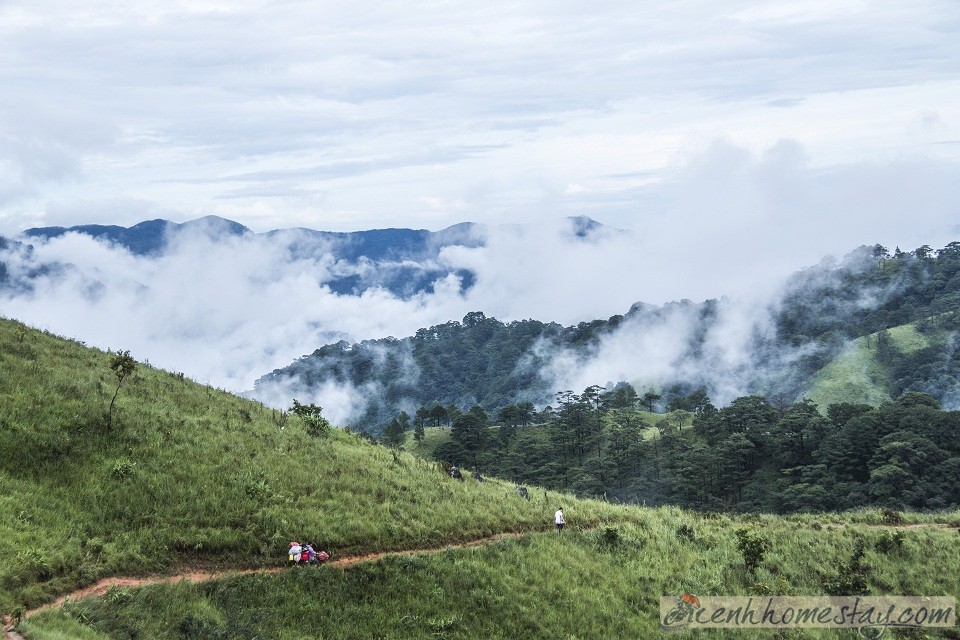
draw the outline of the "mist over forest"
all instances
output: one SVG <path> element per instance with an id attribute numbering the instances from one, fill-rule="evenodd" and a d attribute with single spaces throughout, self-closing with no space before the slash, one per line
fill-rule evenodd
<path id="1" fill-rule="evenodd" d="M 0 245 L 0 303 L 5 314 L 104 348 L 127 348 L 152 363 L 228 389 L 246 391 L 274 407 L 287 408 L 294 398 L 321 405 L 332 420 L 377 431 L 399 410 L 430 403 L 480 405 L 491 411 L 520 401 L 547 406 L 557 391 L 628 382 L 635 387 L 686 392 L 703 387 L 721 405 L 746 394 L 785 394 L 794 399 L 810 391 L 813 377 L 857 338 L 953 309 L 955 244 L 934 251 L 928 245 L 908 251 L 865 245 L 838 259 L 828 257 L 783 279 L 758 280 L 758 287 L 695 301 L 685 299 L 656 304 L 633 298 L 649 283 L 640 258 L 629 258 L 647 243 L 635 233 L 612 228 L 585 218 L 572 218 L 553 226 L 463 224 L 436 232 L 397 229 L 339 234 L 294 228 L 258 234 L 226 219 L 208 218 L 184 224 L 156 221 L 131 227 L 36 228 Z M 934 381 L 899 384 L 915 390 L 930 390 L 949 407 L 960 395 L 946 373 Z"/>

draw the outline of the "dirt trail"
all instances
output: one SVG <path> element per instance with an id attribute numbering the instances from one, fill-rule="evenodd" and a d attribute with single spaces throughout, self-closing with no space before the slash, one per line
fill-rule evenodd
<path id="1" fill-rule="evenodd" d="M 141 577 L 121 577 L 107 578 L 89 586 L 61 596 L 52 602 L 26 612 L 23 617 L 26 618 L 41 611 L 62 606 L 68 600 L 73 600 L 89 597 L 102 597 L 114 588 L 133 588 L 151 585 L 176 583 L 182 581 L 197 583 L 230 577 L 254 574 L 274 574 L 291 568 L 285 565 L 281 567 L 271 567 L 210 571 L 190 571 L 173 575 L 157 575 Z M 389 556 L 407 556 L 435 554 L 447 550 L 474 547 L 492 543 L 503 539 L 520 537 L 524 533 L 508 532 L 464 542 L 454 543 L 441 546 L 394 551 L 390 551 L 341 557 L 327 562 L 325 566 L 335 568 L 343 568 L 366 562 L 373 562 Z M 911 530 L 924 528 L 957 529 L 956 526 L 944 523 L 922 523 L 895 525 L 852 523 L 837 524 L 829 523 L 823 528 L 832 529 L 853 526 L 899 530 Z M 4 617 L 2 627 L 5 634 L 5 640 L 26 640 L 12 629 L 10 617 Z"/>
<path id="2" fill-rule="evenodd" d="M 834 529 L 854 527 L 863 527 L 871 529 L 902 530 L 931 529 L 935 529 L 956 530 L 960 528 L 953 524 L 938 522 L 932 523 L 893 524 L 844 523 L 829 523 L 822 526 L 826 529 Z"/>
<path id="3" fill-rule="evenodd" d="M 140 577 L 116 577 L 103 579 L 94 584 L 61 596 L 52 602 L 25 612 L 22 618 L 27 618 L 41 611 L 62 606 L 66 601 L 92 597 L 102 597 L 115 588 L 133 588 L 161 584 L 171 584 L 183 581 L 197 583 L 230 577 L 254 574 L 274 574 L 291 568 L 286 566 L 279 567 L 210 571 L 192 571 L 171 575 L 156 575 Z M 480 546 L 504 539 L 521 537 L 522 533 L 508 532 L 469 541 L 434 547 L 382 552 L 342 557 L 326 562 L 325 567 L 342 568 L 366 562 L 373 562 L 389 556 L 406 556 L 434 554 L 450 549 L 456 549 Z M 11 628 L 11 620 L 6 616 L 2 622 L 6 640 L 24 640 L 24 638 Z"/>

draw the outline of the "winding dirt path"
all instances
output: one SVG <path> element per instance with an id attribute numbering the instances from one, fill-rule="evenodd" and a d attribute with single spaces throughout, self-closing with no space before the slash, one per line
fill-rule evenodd
<path id="1" fill-rule="evenodd" d="M 102 579 L 96 583 L 61 596 L 52 602 L 27 611 L 23 615 L 24 619 L 44 610 L 61 607 L 69 600 L 74 600 L 90 597 L 102 597 L 115 588 L 134 588 L 152 585 L 177 583 L 183 581 L 190 583 L 198 583 L 230 577 L 254 574 L 273 574 L 290 569 L 288 565 L 281 566 L 246 569 L 207 571 L 190 571 L 173 575 L 155 575 L 139 577 L 115 577 Z M 343 568 L 366 562 L 373 562 L 389 556 L 406 556 L 435 554 L 450 549 L 459 549 L 480 546 L 511 538 L 518 538 L 526 533 L 506 532 L 465 542 L 453 543 L 442 546 L 383 552 L 340 557 L 326 562 L 324 566 L 334 568 Z M 6 640 L 26 640 L 12 628 L 12 621 L 6 616 L 2 622 Z"/>
<path id="2" fill-rule="evenodd" d="M 44 610 L 60 607 L 69 600 L 104 596 L 114 588 L 133 588 L 161 584 L 171 584 L 181 582 L 198 583 L 230 577 L 254 574 L 272 574 L 291 569 L 288 565 L 271 567 L 209 571 L 191 571 L 170 575 L 156 575 L 140 577 L 116 577 L 103 579 L 94 584 L 61 596 L 52 602 L 25 612 L 24 619 Z M 382 552 L 341 557 L 327 562 L 325 566 L 333 568 L 343 568 L 366 562 L 374 562 L 389 556 L 407 556 L 435 554 L 450 549 L 458 549 L 481 546 L 510 538 L 517 538 L 528 533 L 506 532 L 469 541 L 449 544 L 441 546 Z M 881 529 L 902 530 L 911 530 L 927 528 L 944 529 L 957 529 L 957 527 L 946 523 L 922 523 L 895 525 L 852 523 L 829 523 L 823 528 L 832 529 L 856 526 Z M 26 640 L 12 628 L 12 621 L 6 616 L 2 625 L 5 640 Z"/>

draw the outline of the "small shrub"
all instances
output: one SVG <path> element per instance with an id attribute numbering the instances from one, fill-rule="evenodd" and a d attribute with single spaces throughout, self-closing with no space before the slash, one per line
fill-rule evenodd
<path id="1" fill-rule="evenodd" d="M 122 603 L 132 599 L 132 593 L 130 589 L 126 588 L 120 588 L 116 586 L 111 586 L 105 596 L 106 600 L 111 603 Z"/>
<path id="2" fill-rule="evenodd" d="M 290 411 L 299 417 L 305 426 L 308 435 L 315 438 L 323 438 L 329 435 L 331 426 L 327 419 L 322 416 L 322 407 L 313 404 L 303 405 L 294 399 L 293 406 Z"/>
<path id="3" fill-rule="evenodd" d="M 881 519 L 884 524 L 889 525 L 899 525 L 903 523 L 903 519 L 900 512 L 889 508 L 884 508 L 881 513 Z"/>
<path id="4" fill-rule="evenodd" d="M 678 539 L 689 541 L 691 542 L 696 540 L 695 531 L 693 527 L 687 524 L 681 524 L 676 531 L 676 535 Z"/>
<path id="5" fill-rule="evenodd" d="M 274 492 L 262 471 L 247 471 L 242 474 L 240 479 L 243 485 L 243 489 L 246 496 L 252 500 L 262 503 L 271 502 L 274 498 Z"/>
<path id="6" fill-rule="evenodd" d="M 602 532 L 599 533 L 597 544 L 600 549 L 606 551 L 613 551 L 617 549 L 621 541 L 621 535 L 619 530 L 614 527 L 605 527 Z"/>
<path id="7" fill-rule="evenodd" d="M 841 595 L 845 596 L 869 594 L 867 580 L 871 567 L 862 561 L 865 554 L 865 546 L 863 538 L 857 538 L 854 545 L 854 549 L 849 560 L 846 565 L 842 567 L 837 575 L 828 577 L 824 581 L 824 587 L 829 595 Z"/>
<path id="8" fill-rule="evenodd" d="M 124 480 L 132 476 L 136 464 L 128 460 L 120 460 L 115 462 L 110 471 L 112 477 L 117 480 Z"/>
<path id="9" fill-rule="evenodd" d="M 41 550 L 34 548 L 28 548 L 18 553 L 16 560 L 16 564 L 21 567 L 34 576 L 41 580 L 46 580 L 52 576 L 52 566 L 50 561 L 45 554 Z"/>
<path id="10" fill-rule="evenodd" d="M 888 554 L 902 550 L 904 542 L 906 536 L 902 530 L 891 532 L 882 532 L 874 544 L 875 548 L 879 553 Z"/>
<path id="11" fill-rule="evenodd" d="M 769 540 L 762 536 L 751 532 L 745 529 L 741 529 L 736 532 L 738 543 L 738 548 L 744 560 L 745 567 L 749 573 L 753 573 L 762 564 L 764 557 L 771 547 Z"/>
<path id="12" fill-rule="evenodd" d="M 198 638 L 219 638 L 223 637 L 222 629 L 216 622 L 208 620 L 204 618 L 196 616 L 192 613 L 188 613 L 181 621 L 178 627 L 180 640 L 190 640 Z"/>
<path id="13" fill-rule="evenodd" d="M 458 620 L 456 616 L 452 616 L 449 618 L 444 618 L 432 619 L 427 621 L 427 626 L 432 637 L 443 638 L 452 637 L 450 634 L 456 629 Z"/>

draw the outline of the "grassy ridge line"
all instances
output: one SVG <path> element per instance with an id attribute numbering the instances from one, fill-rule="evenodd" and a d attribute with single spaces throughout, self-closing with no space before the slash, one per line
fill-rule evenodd
<path id="1" fill-rule="evenodd" d="M 817 515 L 784 517 L 702 515 L 666 508 L 645 510 L 642 522 L 611 525 L 595 531 L 531 534 L 473 548 L 421 556 L 398 555 L 336 571 L 288 571 L 270 575 L 243 576 L 200 584 L 171 584 L 114 593 L 112 597 L 74 602 L 60 610 L 45 611 L 23 624 L 31 640 L 104 640 L 139 633 L 139 637 L 266 638 L 274 639 L 387 637 L 392 638 L 645 638 L 659 635 L 658 606 L 661 595 L 676 597 L 685 592 L 703 595 L 819 595 L 862 588 L 871 594 L 960 595 L 960 535 L 937 526 L 901 531 L 847 521 L 839 528 L 825 527 Z M 771 545 L 754 572 L 747 571 L 736 533 L 741 529 L 767 541 Z M 770 637 L 768 632 L 716 629 L 709 634 L 719 638 Z M 787 632 L 784 637 L 838 637 L 834 630 Z M 859 547 L 863 551 L 862 562 L 852 562 Z M 955 637 L 934 632 L 923 637 Z"/>
<path id="2" fill-rule="evenodd" d="M 259 404 L 141 364 L 123 385 L 117 400 L 112 431 L 105 429 L 104 415 L 116 385 L 106 353 L 5 320 L 0 322 L 0 452 L 0 558 L 0 612 L 33 607 L 108 576 L 169 572 L 177 564 L 237 565 L 240 557 L 250 566 L 265 566 L 284 554 L 289 539 L 305 539 L 339 555 L 436 546 L 512 531 L 534 529 L 548 524 L 557 505 L 579 514 L 579 522 L 597 524 L 610 520 L 635 520 L 640 516 L 622 507 L 537 489 L 529 502 L 518 496 L 515 485 L 504 482 L 456 482 L 444 475 L 434 463 L 368 443 L 337 428 L 325 439 L 312 438 L 296 417 L 285 418 Z"/>

